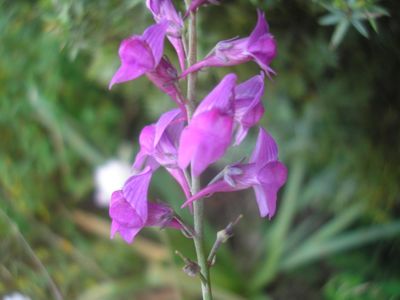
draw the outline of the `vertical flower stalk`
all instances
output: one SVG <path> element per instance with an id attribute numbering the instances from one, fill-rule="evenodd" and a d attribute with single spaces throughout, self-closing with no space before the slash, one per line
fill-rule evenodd
<path id="1" fill-rule="evenodd" d="M 207 258 L 204 246 L 204 205 L 203 201 L 198 201 L 193 204 L 194 227 L 195 234 L 194 241 L 197 258 L 197 262 L 200 267 L 200 271 L 203 279 L 201 283 L 203 300 L 213 300 L 212 296 L 210 276 L 209 267 L 207 263 Z M 197 30 L 196 11 L 191 11 L 189 15 L 188 40 L 188 51 L 187 60 L 189 68 L 197 63 Z M 189 74 L 187 78 L 187 97 L 188 103 L 187 105 L 188 121 L 189 125 L 196 106 L 196 87 L 197 73 L 195 72 Z M 191 166 L 191 192 L 193 196 L 200 191 L 200 178 L 194 174 L 193 163 Z M 186 6 L 189 11 L 191 0 L 185 0 Z"/>

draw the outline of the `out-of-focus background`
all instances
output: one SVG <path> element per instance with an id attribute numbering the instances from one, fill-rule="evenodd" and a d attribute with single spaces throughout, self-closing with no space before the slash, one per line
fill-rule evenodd
<path id="1" fill-rule="evenodd" d="M 400 2 L 365 0 L 292 0 L 236 0 L 201 8 L 199 24 L 200 57 L 205 56 L 219 40 L 248 35 L 255 24 L 257 6 L 265 11 L 272 32 L 278 41 L 279 54 L 272 64 L 278 75 L 267 82 L 264 100 L 266 114 L 261 123 L 273 134 L 279 144 L 281 160 L 287 165 L 289 172 L 288 182 L 280 194 L 278 212 L 273 220 L 260 219 L 252 191 L 218 195 L 206 201 L 207 211 L 206 245 L 210 248 L 215 238 L 215 233 L 241 213 L 245 216 L 236 228 L 234 237 L 220 249 L 212 275 L 216 299 L 400 299 L 400 206 L 400 101 L 399 97 L 400 63 Z M 191 241 L 176 232 L 145 229 L 131 246 L 119 239 L 109 240 L 108 195 L 127 175 L 138 146 L 138 134 L 144 125 L 154 122 L 162 112 L 174 106 L 172 102 L 144 78 L 108 89 L 108 83 L 119 64 L 118 47 L 121 40 L 134 33 L 139 34 L 154 21 L 142 0 L 75 1 L 57 0 L 15 1 L 1 0 L 0 5 L 0 298 L 9 299 L 80 299 L 200 299 L 198 278 L 189 278 L 181 271 L 182 263 L 173 253 L 177 248 L 188 257 L 194 257 Z M 242 81 L 260 72 L 254 63 L 202 72 L 199 77 L 199 97 L 203 96 L 228 72 L 237 72 Z M 152 183 L 151 199 L 168 200 L 175 209 L 183 202 L 183 195 L 175 183 L 164 172 L 158 172 Z M 204 183 L 227 162 L 247 155 L 254 144 L 257 131 L 253 130 L 242 147 L 236 149 L 204 176 Z M 169 45 L 166 52 L 174 61 L 172 49 Z M 191 219 L 186 211 L 182 217 Z"/>

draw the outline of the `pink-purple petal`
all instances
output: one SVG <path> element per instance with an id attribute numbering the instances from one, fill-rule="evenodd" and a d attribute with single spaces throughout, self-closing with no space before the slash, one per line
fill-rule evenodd
<path id="1" fill-rule="evenodd" d="M 205 97 L 197 108 L 195 112 L 193 118 L 200 114 L 206 111 L 213 109 L 217 109 L 225 113 L 229 114 L 233 113 L 233 106 L 234 90 L 236 83 L 237 77 L 234 73 L 230 73 L 224 77 L 216 87 Z"/>
<path id="2" fill-rule="evenodd" d="M 157 66 L 161 59 L 163 54 L 164 44 L 164 40 L 168 26 L 168 22 L 161 22 L 161 23 L 153 25 L 147 28 L 144 32 L 142 36 L 143 40 L 146 41 L 146 42 L 150 49 L 151 49 L 154 61 L 153 69 Z"/>
<path id="3" fill-rule="evenodd" d="M 132 227 L 134 226 L 139 227 L 144 225 L 143 221 L 136 211 L 126 200 L 124 196 L 122 191 L 116 191 L 111 195 L 111 200 L 109 212 L 110 217 L 114 220 L 121 224 Z"/>
<path id="4" fill-rule="evenodd" d="M 287 179 L 287 169 L 282 163 L 278 161 L 274 161 L 269 163 L 259 171 L 258 178 L 260 182 L 260 186 L 263 192 L 263 202 L 261 203 L 262 198 L 257 198 L 257 202 L 260 208 L 260 212 L 263 217 L 267 215 L 271 218 L 275 215 L 277 194 L 279 190 L 285 183 Z M 264 215 L 262 210 L 263 206 L 268 206 L 268 213 Z"/>
<path id="5" fill-rule="evenodd" d="M 277 48 L 275 39 L 269 34 L 260 38 L 256 43 L 249 45 L 248 52 L 249 50 L 250 54 L 254 59 L 267 74 L 275 72 L 269 67 L 270 62 L 276 57 L 277 53 Z"/>
<path id="6" fill-rule="evenodd" d="M 274 161 L 278 159 L 278 148 L 276 143 L 272 136 L 264 129 L 260 128 L 258 137 L 255 148 L 248 162 L 264 165 L 271 161 Z"/>
<path id="7" fill-rule="evenodd" d="M 235 119 L 239 125 L 236 134 L 235 141 L 235 145 L 239 145 L 246 136 L 249 129 L 258 123 L 261 119 L 264 113 L 264 107 L 262 101 L 262 97 L 264 93 L 264 75 L 261 71 L 261 75 L 257 75 L 242 83 L 238 85 L 235 89 L 235 99 L 234 103 L 235 109 Z"/>
<path id="8" fill-rule="evenodd" d="M 152 52 L 147 43 L 143 40 L 141 36 L 136 36 L 136 35 L 122 41 L 119 49 L 119 53 L 120 59 L 122 64 L 128 66 L 137 66 L 146 70 L 151 69 L 155 67 L 155 63 L 154 58 Z"/>
<path id="9" fill-rule="evenodd" d="M 173 46 L 178 56 L 179 61 L 182 71 L 185 67 L 186 54 L 184 50 L 182 38 L 183 21 L 181 17 L 176 10 L 171 0 L 147 0 L 146 2 L 147 6 L 152 13 L 156 22 L 158 23 L 167 22 L 168 25 L 167 30 L 167 37 L 170 42 Z"/>
<path id="10" fill-rule="evenodd" d="M 178 57 L 178 59 L 181 70 L 185 70 L 186 54 L 184 49 L 183 42 L 181 37 L 168 36 L 168 39 L 174 48 Z"/>
<path id="11" fill-rule="evenodd" d="M 264 92 L 264 73 L 262 72 L 258 75 L 252 77 L 246 81 L 236 86 L 235 91 L 235 99 L 239 100 L 244 99 L 259 99 L 261 94 L 261 96 L 262 96 Z M 249 110 L 251 107 L 250 105 Z"/>
<path id="12" fill-rule="evenodd" d="M 121 65 L 117 71 L 112 78 L 109 84 L 109 89 L 111 90 L 114 85 L 128 81 L 133 80 L 141 76 L 145 73 L 146 69 L 143 68 L 136 65 L 137 66 L 131 66 Z"/>
<path id="13" fill-rule="evenodd" d="M 111 226 L 111 238 L 115 238 L 114 237 L 117 231 L 128 244 L 132 243 L 135 237 L 142 228 L 140 227 L 126 227 L 122 225 L 115 221 L 112 221 Z"/>
<path id="14" fill-rule="evenodd" d="M 284 185 L 287 179 L 287 169 L 284 164 L 278 161 L 272 161 L 268 163 L 261 169 L 260 170 L 258 174 L 258 179 L 262 185 L 266 184 L 275 186 L 278 189 Z"/>
<path id="15" fill-rule="evenodd" d="M 187 11 L 184 16 L 184 18 L 188 18 L 187 17 L 190 13 L 195 11 L 201 6 L 207 4 L 215 4 L 215 5 L 219 4 L 219 1 L 215 0 L 194 0 L 192 1 L 191 1 L 190 5 Z"/>
<path id="16" fill-rule="evenodd" d="M 155 126 L 155 130 L 154 145 L 158 144 L 162 136 L 166 130 L 168 126 L 170 126 L 172 121 L 176 119 L 180 114 L 180 110 L 178 109 L 173 109 L 169 111 L 162 114 L 157 122 Z"/>
<path id="17" fill-rule="evenodd" d="M 150 182 L 152 175 L 152 170 L 150 167 L 146 167 L 141 173 L 131 176 L 125 183 L 122 190 L 124 197 L 129 204 L 134 208 L 137 214 L 140 218 L 144 224 L 147 220 L 148 215 L 147 198 L 148 190 Z"/>
<path id="18" fill-rule="evenodd" d="M 217 109 L 214 109 L 200 114 L 193 118 L 189 126 L 184 129 L 181 135 L 178 157 L 178 164 L 183 169 L 185 169 L 191 161 L 195 176 L 199 175 L 211 164 L 215 162 L 223 156 L 231 142 L 233 121 L 232 117 L 222 113 Z"/>
<path id="19" fill-rule="evenodd" d="M 207 186 L 191 197 L 187 199 L 183 205 L 180 207 L 183 208 L 191 204 L 195 201 L 199 200 L 203 198 L 209 197 L 215 193 L 220 192 L 230 192 L 235 191 L 240 189 L 236 189 L 223 180 L 221 180 Z"/>
<path id="20" fill-rule="evenodd" d="M 258 9 L 257 12 L 257 17 L 258 17 L 256 26 L 255 27 L 249 37 L 249 44 L 251 44 L 257 42 L 257 40 L 265 34 L 269 33 L 269 27 L 267 21 L 266 21 L 264 12 Z"/>
<path id="21" fill-rule="evenodd" d="M 253 189 L 255 193 L 256 201 L 259 209 L 260 215 L 261 217 L 265 217 L 269 216 L 270 219 L 273 215 L 275 211 L 276 201 L 276 194 L 274 195 L 269 193 L 269 196 L 266 192 L 261 185 L 255 185 L 254 184 Z M 274 212 L 272 213 L 271 205 L 273 205 L 273 210 Z"/>
<path id="22" fill-rule="evenodd" d="M 148 218 L 146 224 L 146 226 L 151 226 L 166 227 L 170 223 L 173 218 L 174 214 L 172 209 L 168 206 L 162 203 L 160 203 L 148 202 Z"/>
<path id="23" fill-rule="evenodd" d="M 166 169 L 171 176 L 177 181 L 181 188 L 186 198 L 189 198 L 191 195 L 189 186 L 186 178 L 182 170 L 178 168 L 166 168 Z"/>
<path id="24" fill-rule="evenodd" d="M 133 169 L 140 170 L 146 162 L 146 165 L 150 166 L 153 170 L 157 168 L 158 164 L 151 157 L 154 151 L 154 143 L 156 128 L 154 125 L 148 125 L 143 128 L 140 134 L 139 139 L 140 151 L 136 156 L 135 160 L 133 164 Z"/>

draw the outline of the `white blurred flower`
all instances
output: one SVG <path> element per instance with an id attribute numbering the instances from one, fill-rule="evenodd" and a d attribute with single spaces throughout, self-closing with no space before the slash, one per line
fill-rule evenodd
<path id="1" fill-rule="evenodd" d="M 18 292 L 13 292 L 13 293 L 6 295 L 3 297 L 3 300 L 31 300 L 31 298 L 29 298 L 29 297 L 22 294 Z"/>
<path id="2" fill-rule="evenodd" d="M 103 164 L 96 167 L 94 177 L 95 185 L 96 189 L 95 200 L 96 204 L 100 207 L 108 207 L 110 202 L 111 194 L 115 191 L 122 188 L 123 185 L 130 175 L 131 171 L 130 165 L 126 162 L 121 160 L 115 159 L 110 159 Z"/>

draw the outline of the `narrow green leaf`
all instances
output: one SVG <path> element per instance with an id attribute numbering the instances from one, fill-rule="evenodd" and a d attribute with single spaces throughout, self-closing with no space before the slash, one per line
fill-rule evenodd
<path id="1" fill-rule="evenodd" d="M 345 229 L 350 225 L 362 214 L 363 210 L 362 205 L 357 204 L 345 210 L 331 221 L 326 224 L 309 238 L 306 242 L 306 244 L 314 244 L 332 237 Z"/>
<path id="2" fill-rule="evenodd" d="M 351 22 L 352 24 L 360 34 L 367 38 L 369 38 L 369 34 L 366 28 L 362 22 L 356 19 L 353 19 Z"/>
<path id="3" fill-rule="evenodd" d="M 372 14 L 373 15 L 377 15 L 376 17 L 386 16 L 390 16 L 390 13 L 384 8 L 380 6 L 379 6 L 376 5 L 369 9 L 369 10 Z"/>
<path id="4" fill-rule="evenodd" d="M 350 24 L 348 20 L 347 19 L 343 19 L 336 27 L 334 33 L 331 40 L 331 47 L 334 49 L 340 44 L 348 30 Z"/>
<path id="5" fill-rule="evenodd" d="M 400 233 L 400 222 L 394 222 L 388 224 L 371 226 L 371 227 L 352 231 L 332 238 L 332 239 L 326 242 L 316 242 L 300 249 L 286 260 L 282 262 L 281 267 L 282 270 L 289 270 L 311 262 L 327 256 L 333 255 L 337 253 L 355 248 L 374 241 L 389 238 Z"/>
<path id="6" fill-rule="evenodd" d="M 378 29 L 377 24 L 374 18 L 370 18 L 369 16 L 368 20 L 371 26 L 376 33 L 378 33 Z"/>
<path id="7" fill-rule="evenodd" d="M 342 14 L 334 13 L 323 16 L 319 20 L 319 24 L 323 26 L 335 25 L 336 24 L 340 22 L 344 17 Z"/>

